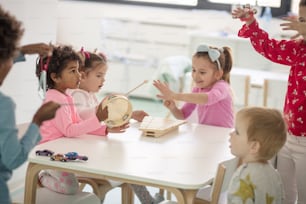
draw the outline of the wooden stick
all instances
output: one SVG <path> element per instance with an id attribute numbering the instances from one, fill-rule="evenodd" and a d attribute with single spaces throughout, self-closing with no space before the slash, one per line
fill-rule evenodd
<path id="1" fill-rule="evenodd" d="M 148 80 L 144 80 L 142 83 L 137 86 L 126 93 L 123 95 L 127 96 L 132 92 L 141 86 L 148 82 Z"/>

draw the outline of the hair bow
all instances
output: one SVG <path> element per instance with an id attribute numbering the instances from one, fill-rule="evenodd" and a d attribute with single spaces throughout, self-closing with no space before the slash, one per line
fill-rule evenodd
<path id="1" fill-rule="evenodd" d="M 84 59 L 89 59 L 90 57 L 90 53 L 86 51 L 85 52 L 83 47 L 81 47 L 80 53 L 86 58 Z"/>
<path id="2" fill-rule="evenodd" d="M 207 52 L 209 57 L 210 58 L 212 62 L 216 62 L 218 66 L 218 69 L 221 69 L 221 65 L 219 59 L 219 58 L 221 54 L 219 50 L 211 48 L 206 45 L 200 45 L 199 47 L 198 45 L 197 52 Z"/>
<path id="3" fill-rule="evenodd" d="M 46 92 L 47 88 L 47 73 L 50 60 L 50 58 L 52 57 L 48 56 L 45 64 L 43 63 L 43 59 L 44 58 L 40 57 L 40 69 L 41 67 L 39 81 L 38 93 L 41 98 L 44 99 L 45 97 Z"/>

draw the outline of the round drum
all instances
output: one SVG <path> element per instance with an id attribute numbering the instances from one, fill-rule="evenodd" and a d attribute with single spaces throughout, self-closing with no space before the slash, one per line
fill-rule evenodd
<path id="1" fill-rule="evenodd" d="M 132 105 L 126 96 L 122 95 L 108 95 L 102 102 L 102 109 L 106 107 L 107 105 L 108 109 L 108 118 L 104 121 L 107 126 L 110 127 L 117 127 L 122 125 L 128 123 L 132 115 Z"/>

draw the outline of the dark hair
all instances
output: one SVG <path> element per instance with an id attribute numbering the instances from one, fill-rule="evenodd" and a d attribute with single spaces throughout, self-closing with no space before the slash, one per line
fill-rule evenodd
<path id="1" fill-rule="evenodd" d="M 22 23 L 15 18 L 15 16 L 10 15 L 8 11 L 4 11 L 0 4 L 0 57 L 0 61 L 6 60 L 15 56 L 18 49 L 19 42 L 24 32 L 24 30 L 22 27 Z"/>
<path id="2" fill-rule="evenodd" d="M 85 72 L 90 70 L 99 64 L 106 65 L 107 63 L 107 61 L 105 55 L 101 53 L 94 53 L 81 50 L 82 51 L 78 52 L 79 56 L 81 60 L 80 66 L 79 70 L 81 71 L 85 71 Z"/>
<path id="3" fill-rule="evenodd" d="M 78 54 L 73 50 L 71 46 L 67 46 L 63 45 L 65 46 L 53 46 L 53 50 L 52 55 L 53 56 L 39 57 L 36 64 L 36 75 L 39 79 L 42 69 L 43 66 L 47 67 L 47 78 L 46 76 L 47 89 L 51 89 L 54 88 L 54 82 L 51 78 L 51 73 L 55 73 L 58 76 L 60 76 L 62 72 L 69 62 L 74 61 L 79 61 L 80 64 L 82 62 L 81 61 Z"/>
<path id="4" fill-rule="evenodd" d="M 231 51 L 232 50 L 228 47 L 222 47 L 222 49 L 219 49 L 215 47 L 210 47 L 210 49 L 215 49 L 219 51 L 220 52 L 220 56 L 219 59 L 220 65 L 223 71 L 223 75 L 221 79 L 229 83 L 230 83 L 230 72 L 232 68 L 233 62 Z M 216 62 L 212 62 L 210 58 L 208 56 L 208 52 L 196 52 L 194 55 L 194 56 L 199 57 L 207 57 L 211 62 L 216 64 L 216 69 L 218 65 Z"/>
<path id="5" fill-rule="evenodd" d="M 306 0 L 300 0 L 299 6 L 306 6 Z"/>

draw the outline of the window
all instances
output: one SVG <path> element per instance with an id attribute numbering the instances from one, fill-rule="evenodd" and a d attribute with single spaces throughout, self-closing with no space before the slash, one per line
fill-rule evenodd
<path id="1" fill-rule="evenodd" d="M 124 0 L 126 1 L 137 2 L 150 3 L 167 4 L 175 5 L 192 6 L 196 6 L 198 4 L 198 0 Z"/>

